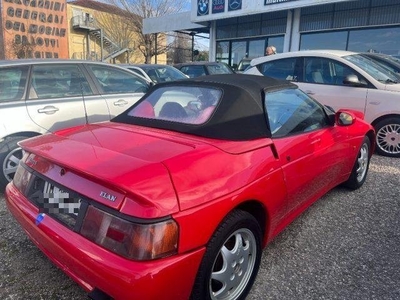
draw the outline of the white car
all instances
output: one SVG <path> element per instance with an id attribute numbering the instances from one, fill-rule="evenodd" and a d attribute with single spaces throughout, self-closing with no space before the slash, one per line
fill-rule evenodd
<path id="1" fill-rule="evenodd" d="M 4 189 L 5 185 L 12 180 L 23 154 L 18 142 L 27 138 L 74 126 L 95 122 L 106 121 L 123 112 L 141 98 L 151 85 L 150 81 L 126 69 L 110 64 L 80 60 L 63 60 L 37 59 L 35 60 L 18 60 L 0 61 L 0 192 Z"/>
<path id="2" fill-rule="evenodd" d="M 335 109 L 348 108 L 362 111 L 365 115 L 365 120 L 371 123 L 376 131 L 376 138 L 377 152 L 382 155 L 394 157 L 400 157 L 400 84 L 395 74 L 382 67 L 374 61 L 354 52 L 334 50 L 312 50 L 306 51 L 290 52 L 252 59 L 251 67 L 243 73 L 268 76 L 279 79 L 289 80 L 295 83 L 304 91 L 320 102 Z"/>

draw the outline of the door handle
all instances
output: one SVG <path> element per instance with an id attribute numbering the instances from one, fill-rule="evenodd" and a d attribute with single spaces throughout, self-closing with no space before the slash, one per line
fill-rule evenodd
<path id="1" fill-rule="evenodd" d="M 312 144 L 310 145 L 320 144 L 321 140 L 322 139 L 319 138 L 312 140 L 310 144 Z"/>
<path id="2" fill-rule="evenodd" d="M 119 100 L 113 103 L 115 106 L 119 106 L 120 107 L 124 106 L 128 104 L 128 102 L 122 99 Z"/>
<path id="3" fill-rule="evenodd" d="M 60 110 L 56 107 L 52 106 L 46 106 L 40 109 L 38 109 L 38 113 L 53 114 Z"/>

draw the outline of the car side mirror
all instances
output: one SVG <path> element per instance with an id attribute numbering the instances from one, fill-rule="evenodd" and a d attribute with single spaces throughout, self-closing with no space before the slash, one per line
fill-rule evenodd
<path id="1" fill-rule="evenodd" d="M 324 108 L 325 112 L 327 115 L 329 119 L 329 123 L 332 125 L 334 125 L 336 121 L 336 118 L 335 111 L 331 106 L 325 105 L 324 104 Z"/>
<path id="2" fill-rule="evenodd" d="M 359 80 L 358 76 L 354 74 L 349 74 L 351 75 L 346 76 L 343 81 L 343 84 L 358 87 L 366 87 L 367 85 L 368 84 L 364 82 Z"/>
<path id="3" fill-rule="evenodd" d="M 353 114 L 349 112 L 345 111 L 338 111 L 335 115 L 335 123 L 340 126 L 348 126 L 353 124 L 356 118 L 357 117 Z"/>

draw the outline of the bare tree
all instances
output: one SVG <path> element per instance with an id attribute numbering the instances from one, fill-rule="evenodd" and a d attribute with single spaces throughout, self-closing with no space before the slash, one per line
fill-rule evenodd
<path id="1" fill-rule="evenodd" d="M 130 21 L 129 17 L 125 15 L 125 11 L 122 10 L 123 14 L 112 13 L 106 14 L 99 12 L 94 14 L 97 27 L 104 29 L 105 33 L 108 37 L 112 37 L 112 41 L 122 48 L 127 48 L 129 56 L 127 60 L 129 62 L 132 55 L 136 47 L 136 42 L 137 38 L 136 36 L 136 32 L 132 31 L 131 27 L 129 23 Z"/>
<path id="2" fill-rule="evenodd" d="M 32 58 L 34 51 L 39 47 L 36 45 L 34 45 L 30 43 L 25 39 L 21 39 L 21 35 L 17 35 L 11 40 L 7 40 L 5 44 L 5 58 L 9 59 L 13 59 Z"/>
<path id="3" fill-rule="evenodd" d="M 142 30 L 143 28 L 143 19 L 147 18 L 164 16 L 165 15 L 175 13 L 181 11 L 185 4 L 187 4 L 188 0 L 109 0 L 110 3 L 126 11 L 129 26 L 131 27 L 131 31 L 136 32 L 138 41 L 137 48 L 143 55 L 146 63 L 150 63 L 153 56 L 166 53 L 168 49 L 168 44 L 166 36 L 162 34 L 143 34 Z"/>

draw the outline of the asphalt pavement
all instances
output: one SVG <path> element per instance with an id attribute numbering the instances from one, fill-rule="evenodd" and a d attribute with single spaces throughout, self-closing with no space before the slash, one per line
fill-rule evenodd
<path id="1" fill-rule="evenodd" d="M 339 186 L 318 201 L 289 226 L 264 250 L 259 274 L 247 300 L 266 299 L 305 300 L 314 299 L 373 300 L 400 299 L 400 159 L 390 158 L 374 155 L 366 183 L 361 189 L 353 192 Z M 6 208 L 3 196 L 0 192 L 0 299 L 10 300 L 17 299 L 87 299 L 83 290 L 50 262 L 30 241 Z"/>

